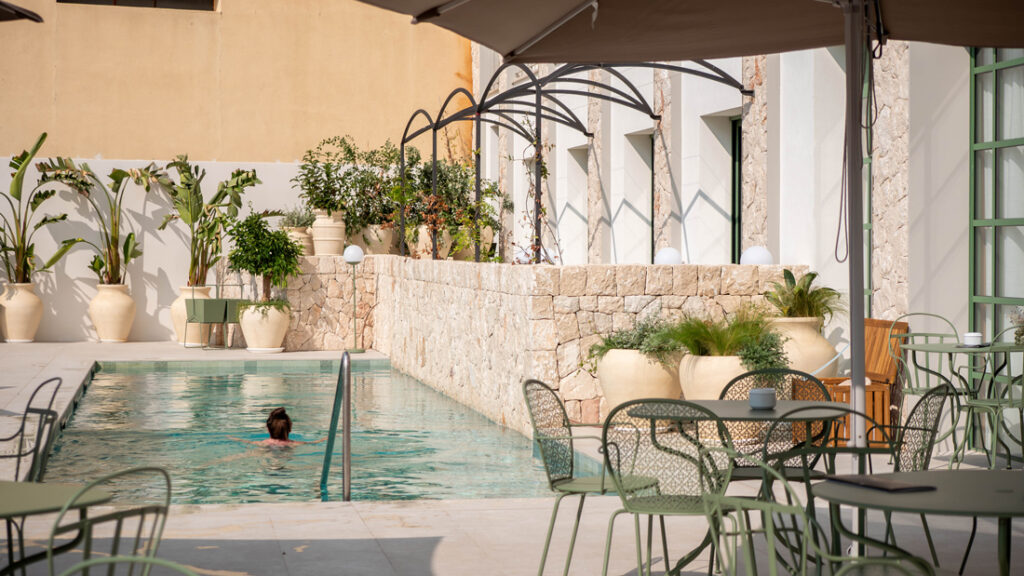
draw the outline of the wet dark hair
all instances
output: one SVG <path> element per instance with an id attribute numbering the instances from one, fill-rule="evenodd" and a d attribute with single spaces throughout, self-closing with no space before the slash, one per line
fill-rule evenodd
<path id="1" fill-rule="evenodd" d="M 284 407 L 280 407 L 273 410 L 268 417 L 266 423 L 269 434 L 272 439 L 279 440 L 288 440 L 289 435 L 293 424 Z"/>

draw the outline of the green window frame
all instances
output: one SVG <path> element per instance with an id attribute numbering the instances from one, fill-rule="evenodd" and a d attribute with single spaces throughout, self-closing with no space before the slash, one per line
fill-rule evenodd
<path id="1" fill-rule="evenodd" d="M 1003 164 L 998 160 L 1002 154 L 1024 156 L 1024 125 L 1010 127 L 1011 134 L 1006 135 L 1001 106 L 1006 90 L 1024 90 L 1018 82 L 1001 83 L 1000 78 L 1008 71 L 1019 75 L 1024 68 L 1024 55 L 1018 50 L 975 48 L 971 50 L 970 96 L 969 223 L 969 251 L 970 265 L 969 288 L 969 324 L 973 330 L 992 336 L 1010 326 L 1009 315 L 1013 307 L 1024 305 L 1024 284 L 1010 283 L 1001 280 L 1008 269 L 1024 268 L 1024 262 L 1008 262 L 1005 257 L 1007 244 L 1024 232 L 1024 211 L 1005 214 L 1006 206 L 1024 203 L 1024 186 L 1012 188 L 1004 187 Z M 1014 94 L 1014 98 L 1024 100 L 1024 94 Z"/>
<path id="2" fill-rule="evenodd" d="M 739 264 L 742 251 L 742 126 L 742 116 L 730 117 L 732 134 L 731 151 L 732 160 L 731 181 L 731 258 L 733 264 Z"/>

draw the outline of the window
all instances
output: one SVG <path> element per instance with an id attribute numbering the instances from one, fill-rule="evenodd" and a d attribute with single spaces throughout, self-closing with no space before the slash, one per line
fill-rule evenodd
<path id="1" fill-rule="evenodd" d="M 731 261 L 735 264 L 739 264 L 742 251 L 742 117 L 735 117 L 730 119 L 732 136 L 732 145 L 731 152 L 732 160 L 731 183 L 732 210 L 731 227 Z"/>
<path id="2" fill-rule="evenodd" d="M 970 253 L 972 274 L 970 280 L 970 323 L 974 330 L 993 335 L 1009 326 L 1008 316 L 1014 306 L 1024 305 L 1024 49 L 1002 49 L 981 48 L 972 50 L 970 99 L 971 105 L 970 212 Z"/>
<path id="3" fill-rule="evenodd" d="M 216 0 L 57 0 L 58 3 L 86 4 L 95 5 L 143 7 L 148 7 L 170 9 L 179 9 L 213 11 L 216 10 Z"/>

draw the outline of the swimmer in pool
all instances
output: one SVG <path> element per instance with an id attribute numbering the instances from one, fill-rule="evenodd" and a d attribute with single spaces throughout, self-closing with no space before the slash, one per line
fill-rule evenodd
<path id="1" fill-rule="evenodd" d="M 313 442 L 290 440 L 289 435 L 293 424 L 284 407 L 280 407 L 273 410 L 268 417 L 266 423 L 267 428 L 270 438 L 258 441 L 248 440 L 232 437 L 228 437 L 234 440 L 256 445 L 272 447 L 288 447 L 307 444 L 316 444 L 325 441 L 326 437 L 320 439 Z"/>

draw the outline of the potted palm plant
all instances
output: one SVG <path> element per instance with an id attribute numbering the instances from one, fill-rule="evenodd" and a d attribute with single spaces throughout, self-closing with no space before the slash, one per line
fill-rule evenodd
<path id="1" fill-rule="evenodd" d="M 229 270 L 247 272 L 259 279 L 260 288 L 257 301 L 241 302 L 239 323 L 248 348 L 251 352 L 279 352 L 290 322 L 290 307 L 287 300 L 271 298 L 272 286 L 287 288 L 288 279 L 300 273 L 299 257 L 302 249 L 288 237 L 287 233 L 281 230 L 271 230 L 264 219 L 271 213 L 251 213 L 243 220 L 234 224 L 231 230 L 234 246 L 229 255 Z"/>
<path id="2" fill-rule="evenodd" d="M 836 355 L 835 347 L 820 333 L 824 324 L 835 315 L 846 311 L 839 291 L 823 286 L 812 286 L 818 274 L 814 272 L 807 272 L 798 281 L 792 271 L 785 269 L 783 283 L 773 282 L 773 289 L 765 293 L 765 300 L 776 309 L 780 316 L 771 320 L 772 326 L 787 339 L 785 347 L 794 369 L 814 374 L 820 378 L 835 376 L 838 367 L 836 362 L 827 365 Z"/>
<path id="3" fill-rule="evenodd" d="M 63 183 L 81 196 L 97 218 L 100 233 L 97 241 L 73 239 L 91 245 L 97 251 L 89 267 L 98 277 L 97 294 L 89 304 L 89 314 L 101 342 L 124 342 L 128 339 L 136 312 L 135 302 L 128 292 L 126 281 L 128 264 L 142 254 L 134 232 L 128 232 L 121 242 L 122 234 L 127 228 L 122 208 L 125 194 L 130 184 L 142 187 L 147 193 L 153 188 L 168 190 L 171 183 L 165 172 L 152 163 L 145 167 L 126 170 L 115 169 L 109 174 L 110 183 L 105 186 L 87 164 L 77 165 L 69 158 L 60 158 L 38 164 L 43 179 Z"/>
<path id="4" fill-rule="evenodd" d="M 763 312 L 752 307 L 745 307 L 730 316 L 717 320 L 689 316 L 674 324 L 669 324 L 651 337 L 654 343 L 664 346 L 676 345 L 686 353 L 679 362 L 679 382 L 686 400 L 717 399 L 728 382 L 745 371 L 768 368 L 786 368 L 788 364 L 782 336 L 773 330 Z"/>
<path id="5" fill-rule="evenodd" d="M 657 340 L 650 338 L 664 329 L 664 324 L 656 320 L 639 321 L 632 329 L 611 332 L 589 348 L 586 365 L 588 369 L 596 368 L 596 374 L 606 402 L 602 412 L 608 413 L 617 406 L 628 401 L 643 398 L 661 398 L 678 399 L 680 395 L 678 375 L 678 360 L 679 346 L 666 339 Z"/>
<path id="6" fill-rule="evenodd" d="M 32 276 L 34 272 L 47 270 L 60 260 L 75 243 L 76 239 L 64 240 L 53 255 L 42 266 L 38 267 L 34 241 L 34 236 L 38 231 L 67 218 L 67 214 L 47 215 L 40 212 L 43 204 L 57 193 L 54 189 L 42 189 L 49 182 L 43 179 L 31 190 L 24 190 L 25 175 L 31 162 L 47 138 L 47 134 L 43 132 L 31 149 L 11 158 L 10 166 L 14 171 L 9 189 L 3 197 L 9 210 L 0 212 L 0 256 L 8 282 L 0 302 L 0 335 L 8 342 L 32 342 L 42 319 L 43 301 L 35 294 Z"/>
<path id="7" fill-rule="evenodd" d="M 180 180 L 169 189 L 174 211 L 166 216 L 159 229 L 163 231 L 173 220 L 180 220 L 188 229 L 190 261 L 187 284 L 181 288 L 179 296 L 171 305 L 171 315 L 177 341 L 184 346 L 201 346 L 207 343 L 209 336 L 209 326 L 204 326 L 186 333 L 187 299 L 205 299 L 210 297 L 210 288 L 206 284 L 208 272 L 221 258 L 225 233 L 237 216 L 241 203 L 241 197 L 247 189 L 260 183 L 254 170 L 235 170 L 230 178 L 218 184 L 217 190 L 207 201 L 202 190 L 202 181 L 205 176 L 205 170 L 191 164 L 183 154 L 167 166 L 177 171 Z"/>

